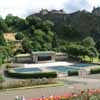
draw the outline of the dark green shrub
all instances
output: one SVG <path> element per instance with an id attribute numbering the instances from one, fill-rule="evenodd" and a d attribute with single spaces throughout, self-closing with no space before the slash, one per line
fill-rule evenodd
<path id="1" fill-rule="evenodd" d="M 78 71 L 76 70 L 74 71 L 68 71 L 68 76 L 74 76 L 78 75 Z"/>
<path id="2" fill-rule="evenodd" d="M 0 75 L 0 83 L 4 81 L 4 79 L 2 75 Z"/>
<path id="3" fill-rule="evenodd" d="M 21 79 L 30 78 L 56 78 L 57 77 L 57 73 L 55 72 L 44 72 L 30 73 L 21 73 L 13 72 L 13 70 L 6 70 L 6 73 L 8 77 L 23 78 Z"/>
<path id="4" fill-rule="evenodd" d="M 14 67 L 10 65 L 12 64 L 7 64 L 6 67 L 8 69 Z"/>
<path id="5" fill-rule="evenodd" d="M 91 69 L 90 72 L 90 74 L 96 74 L 100 73 L 100 68 L 94 68 L 96 69 Z"/>

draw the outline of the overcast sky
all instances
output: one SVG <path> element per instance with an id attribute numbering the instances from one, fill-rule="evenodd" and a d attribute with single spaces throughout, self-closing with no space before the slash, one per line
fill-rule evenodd
<path id="1" fill-rule="evenodd" d="M 71 13 L 76 11 L 79 10 L 86 9 L 84 10 L 91 11 L 95 5 L 95 7 L 96 7 L 100 6 L 100 0 L 0 0 L 0 15 L 4 17 L 8 14 L 10 13 L 11 14 L 16 15 L 22 17 L 24 17 L 28 15 L 28 14 L 33 12 L 33 13 L 38 11 L 42 8 L 45 8 L 43 9 L 47 8 L 48 10 L 57 9 L 64 9 L 64 11 L 68 12 L 66 13 Z"/>

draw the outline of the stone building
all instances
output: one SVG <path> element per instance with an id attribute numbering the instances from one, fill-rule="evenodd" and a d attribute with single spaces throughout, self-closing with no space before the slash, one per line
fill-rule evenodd
<path id="1" fill-rule="evenodd" d="M 55 56 L 56 56 L 55 52 L 51 51 L 40 51 L 38 52 L 32 52 L 32 54 L 24 54 L 16 55 L 15 57 L 15 61 L 14 59 L 15 63 L 40 63 L 53 62 L 55 61 Z"/>

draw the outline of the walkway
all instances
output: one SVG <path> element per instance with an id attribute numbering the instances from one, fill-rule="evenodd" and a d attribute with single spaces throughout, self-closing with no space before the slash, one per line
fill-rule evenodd
<path id="1" fill-rule="evenodd" d="M 0 92 L 0 100 L 14 100 L 15 96 L 18 96 L 16 95 L 20 96 L 24 95 L 27 99 L 32 98 L 38 98 L 43 96 L 48 97 L 46 96 L 57 95 L 62 95 L 68 92 L 79 92 L 83 89 L 91 88 L 92 89 L 96 88 L 100 88 L 100 80 L 96 79 L 92 79 L 88 78 L 87 79 L 75 77 L 67 77 L 69 78 L 62 79 L 60 80 L 64 81 L 64 86 L 50 87 L 42 88 L 28 89 L 16 90 L 4 91 Z"/>

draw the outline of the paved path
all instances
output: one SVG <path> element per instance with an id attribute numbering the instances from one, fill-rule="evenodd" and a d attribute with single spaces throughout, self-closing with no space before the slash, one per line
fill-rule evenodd
<path id="1" fill-rule="evenodd" d="M 67 92 L 67 93 L 71 92 L 75 92 L 77 90 L 72 89 L 74 90 L 71 89 L 74 87 L 69 87 L 69 88 L 68 90 L 68 86 L 62 86 L 58 87 L 55 87 L 43 88 L 31 89 L 17 90 L 8 91 L 0 92 L 0 100 L 14 100 L 15 96 L 18 96 L 16 95 L 20 96 L 24 95 L 25 97 L 25 98 L 29 99 L 30 98 L 38 98 L 43 96 L 47 97 L 53 95 L 51 94 L 56 95 L 62 95 Z"/>
<path id="2" fill-rule="evenodd" d="M 57 95 L 62 95 L 68 92 L 78 92 L 83 89 L 92 88 L 92 89 L 96 88 L 100 88 L 100 80 L 94 79 L 86 79 L 75 77 L 71 77 L 64 79 L 64 81 L 65 85 L 63 86 L 52 87 L 40 88 L 31 89 L 17 90 L 4 91 L 0 92 L 0 100 L 14 100 L 15 96 L 18 96 L 16 95 L 20 96 L 24 95 L 27 99 L 32 98 L 38 98 L 43 96 L 48 97 L 46 96 Z M 62 78 L 61 80 L 63 80 Z"/>

